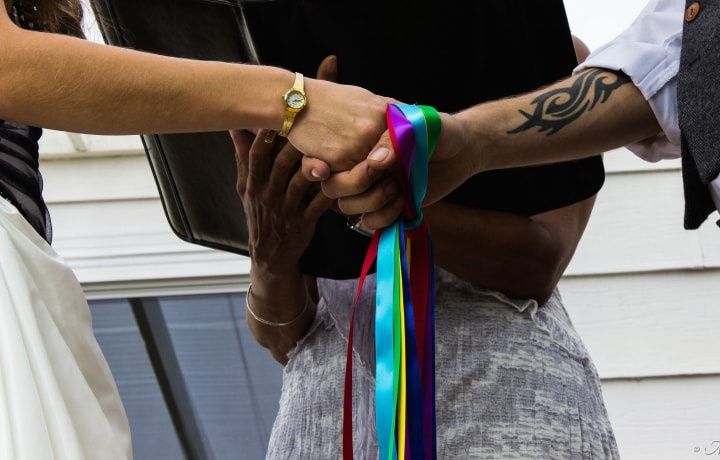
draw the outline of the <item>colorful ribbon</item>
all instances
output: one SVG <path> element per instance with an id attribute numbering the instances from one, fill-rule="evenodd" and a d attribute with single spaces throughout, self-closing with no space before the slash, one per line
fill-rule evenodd
<path id="1" fill-rule="evenodd" d="M 427 187 L 429 161 L 439 139 L 441 128 L 440 116 L 433 107 L 401 104 L 392 104 L 387 107 L 387 121 L 392 144 L 398 160 L 397 172 L 406 197 L 406 206 L 403 214 L 393 225 L 375 233 L 365 258 L 354 301 L 349 328 L 343 416 L 343 459 L 353 460 L 352 397 L 353 333 L 356 308 L 368 271 L 377 258 L 375 328 L 376 376 L 376 427 L 380 460 L 436 459 L 434 351 L 434 267 L 430 234 L 422 213 L 422 207 Z"/>

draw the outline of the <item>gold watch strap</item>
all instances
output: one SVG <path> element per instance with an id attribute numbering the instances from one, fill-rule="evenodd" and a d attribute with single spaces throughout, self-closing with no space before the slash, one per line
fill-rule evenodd
<path id="1" fill-rule="evenodd" d="M 297 114 L 297 112 L 286 111 L 285 118 L 282 127 L 278 134 L 282 137 L 287 137 L 292 127 Z"/>
<path id="2" fill-rule="evenodd" d="M 293 125 L 298 112 L 286 108 L 284 121 L 278 135 L 282 137 L 287 137 Z M 302 73 L 296 72 L 295 75 L 295 79 L 291 90 L 299 91 L 304 94 L 304 78 Z"/>
<path id="3" fill-rule="evenodd" d="M 295 75 L 295 80 L 292 88 L 301 92 L 304 92 L 304 78 L 302 73 L 296 72 Z"/>

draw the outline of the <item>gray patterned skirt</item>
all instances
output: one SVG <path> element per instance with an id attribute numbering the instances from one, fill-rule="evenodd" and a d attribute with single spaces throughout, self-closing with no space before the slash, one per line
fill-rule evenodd
<path id="1" fill-rule="evenodd" d="M 619 459 L 617 447 L 603 402 L 598 375 L 556 292 L 541 308 L 535 301 L 510 299 L 499 293 L 482 289 L 439 269 L 436 302 L 436 384 L 438 448 L 439 459 Z M 336 459 L 341 457 L 343 386 L 349 312 L 356 282 L 319 280 L 321 298 L 316 319 L 310 331 L 289 354 L 290 360 L 284 371 L 282 394 L 268 449 L 267 459 Z M 371 277 L 359 307 L 356 327 L 354 389 L 355 459 L 374 459 L 378 457 L 374 425 L 374 356 L 373 303 L 374 281 Z"/>

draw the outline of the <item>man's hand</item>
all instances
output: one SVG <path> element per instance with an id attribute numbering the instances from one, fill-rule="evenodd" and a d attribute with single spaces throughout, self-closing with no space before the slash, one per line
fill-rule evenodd
<path id="1" fill-rule="evenodd" d="M 400 196 L 401 188 L 391 186 L 386 179 L 377 186 L 375 181 L 386 176 L 386 172 L 394 166 L 396 157 L 387 131 L 380 139 L 368 157 L 349 171 L 334 174 L 323 181 L 323 192 L 329 197 L 339 199 L 339 205 L 343 212 L 350 214 L 363 214 L 363 225 L 371 229 L 384 228 L 396 220 L 404 208 L 404 197 Z M 468 141 L 467 136 L 459 120 L 448 114 L 441 114 L 442 122 L 442 131 L 438 145 L 431 159 L 428 193 L 425 204 L 431 204 L 442 198 L 461 184 L 471 175 L 471 168 L 462 154 Z M 329 168 L 316 159 L 304 161 L 303 168 L 313 178 L 312 169 L 328 172 Z"/>

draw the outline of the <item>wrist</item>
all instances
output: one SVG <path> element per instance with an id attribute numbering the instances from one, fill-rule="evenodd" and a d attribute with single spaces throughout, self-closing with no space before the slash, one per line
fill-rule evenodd
<path id="1" fill-rule="evenodd" d="M 461 131 L 465 134 L 466 144 L 461 153 L 463 165 L 474 175 L 496 168 L 493 165 L 493 154 L 497 154 L 499 135 L 498 128 L 505 125 L 491 113 L 489 104 L 482 104 L 454 115 L 461 126 Z"/>
<path id="2" fill-rule="evenodd" d="M 250 276 L 253 287 L 254 296 L 260 301 L 269 305 L 286 303 L 294 299 L 305 290 L 303 277 L 298 266 L 283 271 L 277 270 L 270 270 L 258 267 L 254 262 L 251 266 L 251 271 Z"/>
<path id="3" fill-rule="evenodd" d="M 292 85 L 295 77 L 294 73 L 278 68 L 267 66 L 251 66 L 257 74 L 257 99 L 253 105 L 255 122 L 253 127 L 275 130 L 276 131 L 280 129 L 285 119 L 285 104 L 282 97 Z M 236 101 L 236 105 L 238 105 L 241 112 L 246 111 L 247 101 Z"/>
<path id="4" fill-rule="evenodd" d="M 314 315 L 315 307 L 311 297 L 306 289 L 303 293 L 292 299 L 292 301 L 285 303 L 276 302 L 273 304 L 269 304 L 260 300 L 254 291 L 252 283 L 248 288 L 246 295 L 246 310 L 250 317 L 258 323 L 275 328 L 293 326 L 310 312 Z"/>

